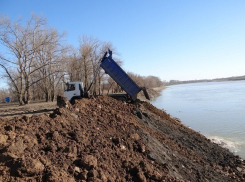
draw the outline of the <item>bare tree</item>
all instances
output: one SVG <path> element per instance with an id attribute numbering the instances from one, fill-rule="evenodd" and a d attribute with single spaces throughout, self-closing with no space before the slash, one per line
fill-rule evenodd
<path id="1" fill-rule="evenodd" d="M 163 86 L 165 84 L 160 80 L 161 79 L 155 76 L 150 76 L 144 77 L 130 72 L 126 73 L 140 86 L 143 87 L 143 86 L 147 88 L 151 88 Z"/>
<path id="2" fill-rule="evenodd" d="M 110 93 L 110 88 L 112 91 L 111 92 L 113 92 L 113 88 L 116 86 L 116 82 L 110 77 L 108 77 L 107 84 L 107 94 L 109 94 Z"/>
<path id="3" fill-rule="evenodd" d="M 72 47 L 68 53 L 65 57 L 62 62 L 63 62 L 63 69 L 66 73 L 66 76 L 63 77 L 63 82 L 70 81 L 83 81 L 84 71 L 81 62 L 81 56 L 79 52 L 79 49 Z"/>
<path id="4" fill-rule="evenodd" d="M 91 63 L 93 50 L 95 48 L 98 41 L 98 40 L 95 39 L 91 37 L 83 36 L 83 38 L 79 40 L 80 44 L 79 52 L 80 54 L 80 65 L 82 69 L 82 79 L 86 88 L 88 88 L 90 81 L 92 78 L 93 69 L 92 62 Z"/>
<path id="5" fill-rule="evenodd" d="M 37 71 L 44 69 L 49 65 L 51 65 L 50 58 L 43 62 L 37 62 L 40 61 L 40 52 L 46 52 L 42 49 L 46 48 L 46 50 L 51 47 L 57 45 L 57 31 L 47 28 L 47 24 L 45 19 L 32 14 L 30 19 L 25 26 L 21 25 L 20 20 L 16 22 L 11 23 L 10 19 L 2 16 L 0 18 L 0 42 L 7 50 L 6 54 L 0 53 L 0 66 L 2 67 L 6 74 L 5 74 L 11 83 L 11 86 L 13 86 L 16 92 L 20 105 L 24 104 L 28 104 L 31 98 L 31 86 L 32 86 L 46 77 L 36 77 L 35 79 L 31 78 L 36 75 Z M 46 57 L 52 57 L 52 54 L 46 53 Z M 46 74 L 48 76 L 53 74 L 52 71 Z M 6 55 L 10 55 L 9 57 Z M 14 72 L 11 70 L 15 70 Z"/>
<path id="6" fill-rule="evenodd" d="M 34 77 L 35 79 L 42 78 L 44 78 L 38 82 L 39 87 L 42 89 L 45 94 L 45 97 L 46 101 L 50 101 L 49 100 L 53 101 L 55 96 L 56 88 L 60 82 L 64 74 L 62 63 L 65 62 L 62 60 L 66 59 L 66 54 L 69 49 L 68 48 L 68 47 L 61 46 L 60 42 L 61 40 L 64 36 L 64 34 L 60 35 L 58 34 L 57 30 L 46 30 L 49 31 L 51 35 L 52 33 L 52 42 L 49 44 L 44 45 L 40 47 L 39 51 L 37 53 L 36 63 L 35 67 L 39 67 L 42 65 L 47 65 L 41 68 L 43 69 L 37 69 L 37 71 Z"/>

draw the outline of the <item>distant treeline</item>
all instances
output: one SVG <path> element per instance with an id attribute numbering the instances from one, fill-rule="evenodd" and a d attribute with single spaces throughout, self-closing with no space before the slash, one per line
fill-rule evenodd
<path id="1" fill-rule="evenodd" d="M 215 82 L 228 81 L 232 81 L 245 80 L 245 75 L 243 76 L 237 76 L 224 78 L 208 79 L 192 80 L 183 81 L 175 80 L 170 80 L 169 82 L 165 82 L 165 85 L 169 85 L 182 84 L 192 83 L 207 82 Z"/>

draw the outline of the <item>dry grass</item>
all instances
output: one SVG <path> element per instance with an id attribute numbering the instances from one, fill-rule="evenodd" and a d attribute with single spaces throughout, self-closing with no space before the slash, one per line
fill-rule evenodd
<path id="1" fill-rule="evenodd" d="M 166 88 L 166 86 L 162 86 L 160 87 L 156 87 L 152 89 L 156 91 L 159 92 Z"/>

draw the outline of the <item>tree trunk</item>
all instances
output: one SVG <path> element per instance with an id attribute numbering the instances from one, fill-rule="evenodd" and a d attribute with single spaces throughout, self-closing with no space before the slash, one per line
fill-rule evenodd
<path id="1" fill-rule="evenodd" d="M 54 102 L 55 95 L 55 91 L 54 84 L 52 85 L 51 94 L 51 101 Z"/>
<path id="2" fill-rule="evenodd" d="M 21 93 L 18 93 L 17 95 L 18 101 L 20 105 L 24 105 L 24 102 L 22 98 L 23 97 Z"/>
<path id="3" fill-rule="evenodd" d="M 48 102 L 49 100 L 49 93 L 47 92 L 45 92 L 45 101 Z"/>

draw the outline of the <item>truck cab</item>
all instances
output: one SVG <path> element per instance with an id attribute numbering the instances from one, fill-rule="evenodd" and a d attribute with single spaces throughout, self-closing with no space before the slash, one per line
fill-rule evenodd
<path id="1" fill-rule="evenodd" d="M 70 82 L 66 83 L 66 89 L 64 93 L 64 96 L 73 104 L 76 99 L 82 99 L 84 96 L 84 90 L 83 83 L 81 82 Z"/>

